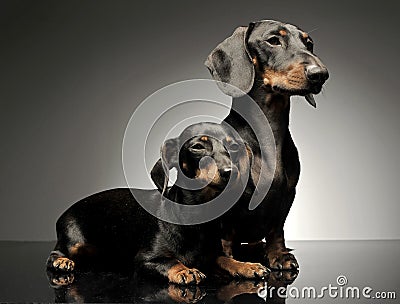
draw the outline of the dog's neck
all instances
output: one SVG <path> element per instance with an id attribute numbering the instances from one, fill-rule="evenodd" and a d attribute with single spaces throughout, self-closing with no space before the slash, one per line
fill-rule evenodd
<path id="1" fill-rule="evenodd" d="M 281 146 L 288 130 L 290 106 L 290 96 L 279 94 L 272 92 L 271 88 L 264 85 L 261 80 L 256 79 L 252 89 L 248 94 L 257 104 L 261 111 L 252 109 L 246 107 L 247 103 L 244 99 L 248 99 L 248 97 L 243 97 L 233 98 L 231 115 L 234 111 L 238 111 L 239 115 L 243 111 L 251 111 L 254 113 L 247 113 L 257 122 L 256 116 L 257 118 L 262 112 L 268 121 L 275 138 L 277 147 Z"/>
<path id="2" fill-rule="evenodd" d="M 180 206 L 189 205 L 194 206 L 204 204 L 217 197 L 222 190 L 214 190 L 209 187 L 205 187 L 202 189 L 193 190 L 185 189 L 186 186 L 182 187 L 174 185 L 164 194 L 165 197 L 174 202 L 177 203 L 176 208 L 173 209 L 174 213 L 171 213 L 169 209 L 168 215 L 173 219 L 178 222 L 184 220 L 186 221 L 191 219 L 191 217 L 196 216 L 204 212 L 203 208 L 192 209 L 190 213 L 186 212 L 183 212 Z M 166 209 L 165 201 L 161 200 L 162 203 L 160 204 L 159 213 L 163 213 Z M 181 229 L 187 229 L 191 227 L 184 225 Z M 177 178 L 176 183 L 180 184 Z M 194 185 L 189 185 L 188 188 Z M 212 225 L 216 224 L 213 221 Z"/>

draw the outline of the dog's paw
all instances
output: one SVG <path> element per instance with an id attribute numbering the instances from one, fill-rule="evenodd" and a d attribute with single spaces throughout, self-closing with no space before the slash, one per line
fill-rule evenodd
<path id="1" fill-rule="evenodd" d="M 53 288 L 58 288 L 72 284 L 74 280 L 74 274 L 72 273 L 48 273 L 48 277 L 50 286 Z"/>
<path id="2" fill-rule="evenodd" d="M 68 272 L 73 270 L 75 266 L 75 263 L 71 260 L 65 257 L 59 257 L 52 262 L 52 265 L 55 270 L 63 271 L 67 271 Z"/>
<path id="3" fill-rule="evenodd" d="M 191 288 L 180 286 L 174 285 L 170 285 L 168 289 L 168 294 L 171 299 L 176 302 L 181 303 L 196 303 L 202 299 L 206 294 L 206 293 L 196 286 L 197 287 L 191 287 Z"/>
<path id="4" fill-rule="evenodd" d="M 263 278 L 267 277 L 269 273 L 269 269 L 259 263 L 242 262 L 238 262 L 238 263 L 233 264 L 229 270 L 230 274 L 235 277 L 247 278 L 248 279 Z"/>
<path id="5" fill-rule="evenodd" d="M 287 251 L 272 251 L 267 254 L 267 257 L 270 268 L 276 270 L 296 270 L 300 267 L 294 255 Z"/>
<path id="6" fill-rule="evenodd" d="M 190 269 L 189 268 L 185 268 L 185 269 L 174 271 L 168 275 L 168 278 L 171 283 L 179 284 L 181 285 L 198 284 L 206 278 L 206 277 L 203 273 L 198 270 L 194 268 Z"/>

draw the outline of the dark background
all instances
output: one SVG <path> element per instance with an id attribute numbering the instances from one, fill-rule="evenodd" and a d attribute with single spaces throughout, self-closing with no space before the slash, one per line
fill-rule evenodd
<path id="1" fill-rule="evenodd" d="M 291 128 L 301 156 L 302 172 L 297 197 L 287 224 L 287 238 L 295 239 L 387 239 L 400 237 L 398 193 L 399 166 L 398 80 L 399 62 L 398 21 L 399 3 L 394 1 L 162 1 L 13 1 L 2 0 L 0 8 L 0 240 L 55 240 L 55 220 L 74 201 L 100 190 L 126 185 L 121 164 L 122 141 L 125 128 L 134 109 L 144 98 L 164 86 L 180 80 L 210 77 L 203 63 L 209 52 L 238 26 L 260 19 L 276 19 L 292 23 L 311 33 L 316 45 L 315 51 L 329 68 L 331 76 L 322 95 L 317 96 L 318 109 L 314 110 L 298 97 L 294 99 L 291 117 Z M 140 187 L 152 186 L 138 183 Z"/>

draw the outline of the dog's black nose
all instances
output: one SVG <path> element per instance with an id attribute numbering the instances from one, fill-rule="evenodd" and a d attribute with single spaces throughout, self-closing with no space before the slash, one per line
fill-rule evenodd
<path id="1" fill-rule="evenodd" d="M 233 167 L 227 167 L 220 170 L 220 175 L 222 179 L 229 180 L 229 178 L 233 178 L 234 179 L 238 177 L 238 171 L 236 167 L 235 166 Z"/>
<path id="2" fill-rule="evenodd" d="M 225 179 L 229 179 L 232 172 L 232 168 L 230 167 L 226 167 L 228 168 L 224 168 L 220 170 L 220 174 L 221 178 Z"/>
<path id="3" fill-rule="evenodd" d="M 321 83 L 321 84 L 327 80 L 329 76 L 328 70 L 325 68 L 315 65 L 311 65 L 306 68 L 306 76 L 309 81 L 317 83 Z"/>

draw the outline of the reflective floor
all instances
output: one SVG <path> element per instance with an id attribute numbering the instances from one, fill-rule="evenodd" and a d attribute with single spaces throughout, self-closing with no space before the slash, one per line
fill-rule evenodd
<path id="1" fill-rule="evenodd" d="M 165 303 L 305 303 L 313 302 L 332 303 L 400 303 L 400 241 L 304 241 L 300 242 L 288 242 L 288 246 L 296 249 L 294 252 L 300 264 L 300 271 L 297 276 L 293 273 L 273 272 L 265 282 L 245 281 L 236 280 L 230 281 L 225 278 L 208 280 L 205 284 L 198 287 L 183 288 L 160 281 L 138 278 L 133 275 L 109 273 L 76 273 L 72 276 L 61 276 L 48 279 L 45 269 L 45 261 L 54 244 L 50 242 L 0 242 L 0 302 L 102 302 Z M 54 279 L 65 286 L 51 287 Z"/>

